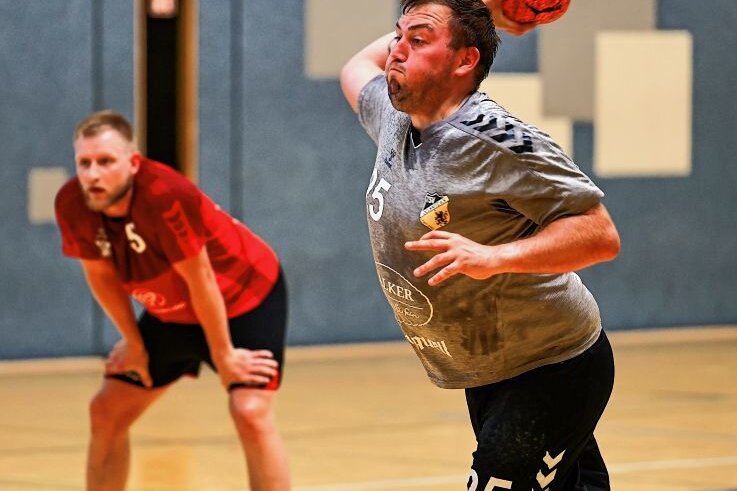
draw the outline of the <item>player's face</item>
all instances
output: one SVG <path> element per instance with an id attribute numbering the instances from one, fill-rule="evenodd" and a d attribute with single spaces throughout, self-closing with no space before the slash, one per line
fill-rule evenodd
<path id="1" fill-rule="evenodd" d="M 414 8 L 400 18 L 396 27 L 396 36 L 391 46 L 385 69 L 390 99 L 396 109 L 408 113 L 420 112 L 429 105 L 438 105 L 447 95 L 449 86 L 452 82 L 452 64 L 455 52 L 450 46 L 452 37 L 448 24 L 452 13 L 449 7 L 433 4 L 428 4 Z"/>
<path id="2" fill-rule="evenodd" d="M 88 207 L 95 211 L 113 214 L 124 214 L 127 210 L 127 202 L 130 198 L 134 175 L 138 169 L 137 161 L 133 157 L 135 153 L 135 146 L 114 129 L 109 129 L 90 137 L 81 136 L 74 142 L 76 173 Z"/>

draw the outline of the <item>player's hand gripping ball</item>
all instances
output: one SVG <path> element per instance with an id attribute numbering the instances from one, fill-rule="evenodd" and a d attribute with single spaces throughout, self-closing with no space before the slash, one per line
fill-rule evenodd
<path id="1" fill-rule="evenodd" d="M 538 25 L 552 22 L 562 16 L 567 10 L 571 0 L 502 0 L 501 5 L 504 16 L 517 23 Z"/>

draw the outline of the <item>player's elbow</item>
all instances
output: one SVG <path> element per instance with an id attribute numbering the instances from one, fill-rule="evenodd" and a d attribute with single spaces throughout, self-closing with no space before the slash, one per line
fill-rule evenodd
<path id="1" fill-rule="evenodd" d="M 343 67 L 340 74 L 340 84 L 344 96 L 354 112 L 357 112 L 358 100 L 358 92 L 356 88 L 357 83 L 355 80 L 356 76 L 355 73 L 354 60 L 349 60 Z"/>
<path id="2" fill-rule="evenodd" d="M 342 87 L 348 84 L 348 80 L 349 81 L 353 72 L 352 65 L 355 63 L 353 58 L 346 61 L 341 70 L 339 79 Z"/>
<path id="3" fill-rule="evenodd" d="M 600 261 L 604 262 L 613 260 L 619 255 L 621 248 L 621 243 L 619 234 L 611 221 L 602 231 L 602 234 L 598 243 L 597 251 Z"/>
<path id="4" fill-rule="evenodd" d="M 615 225 L 607 210 L 600 204 L 585 214 L 592 219 L 589 223 L 593 247 L 593 253 L 594 259 L 598 262 L 604 262 L 613 260 L 619 255 L 621 248 L 621 243 L 619 235 Z"/>

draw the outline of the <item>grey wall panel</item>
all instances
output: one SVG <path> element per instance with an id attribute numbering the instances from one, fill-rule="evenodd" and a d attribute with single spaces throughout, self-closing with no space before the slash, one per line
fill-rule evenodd
<path id="1" fill-rule="evenodd" d="M 540 69 L 545 81 L 544 106 L 547 114 L 569 117 L 584 121 L 592 121 L 594 116 L 595 80 L 595 44 L 597 32 L 604 30 L 651 30 L 654 25 L 656 0 L 620 0 L 616 2 L 605 0 L 573 1 L 568 11 L 559 21 L 540 27 Z"/>

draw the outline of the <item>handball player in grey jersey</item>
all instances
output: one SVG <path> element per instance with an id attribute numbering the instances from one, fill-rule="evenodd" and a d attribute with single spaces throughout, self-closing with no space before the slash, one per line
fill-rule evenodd
<path id="1" fill-rule="evenodd" d="M 592 434 L 611 394 L 614 372 L 613 359 L 594 298 L 573 271 L 616 257 L 620 248 L 617 231 L 601 201 L 603 194 L 547 134 L 515 118 L 477 88 L 489 71 L 499 42 L 489 9 L 481 0 L 404 0 L 396 32 L 380 38 L 355 55 L 344 67 L 340 78 L 344 94 L 378 149 L 366 196 L 369 231 L 380 284 L 407 339 L 422 362 L 431 380 L 442 388 L 464 388 L 477 443 L 468 484 L 468 490 L 609 490 L 608 474 Z"/>

